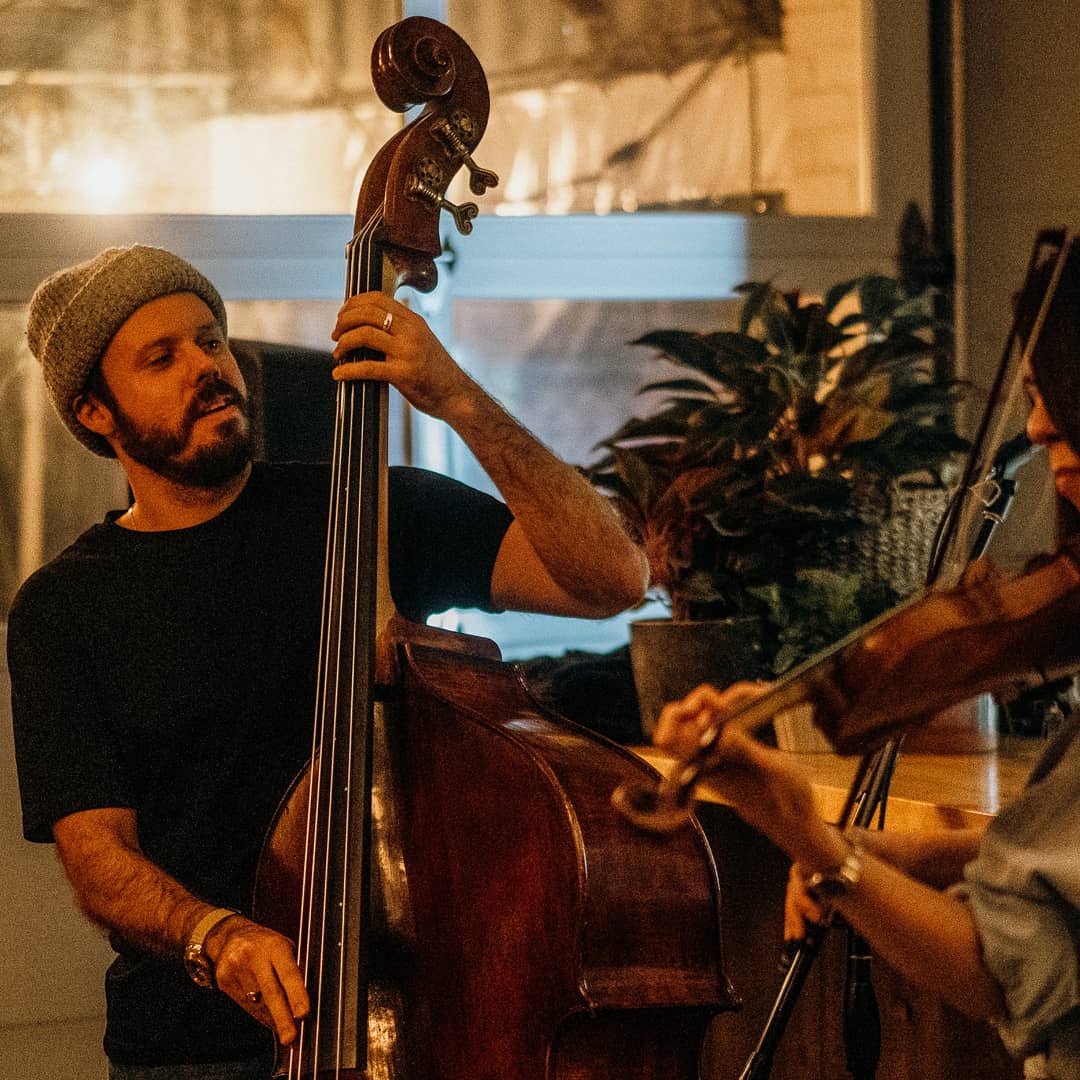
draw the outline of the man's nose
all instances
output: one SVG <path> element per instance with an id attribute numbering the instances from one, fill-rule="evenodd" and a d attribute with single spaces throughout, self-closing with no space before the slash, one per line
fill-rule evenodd
<path id="1" fill-rule="evenodd" d="M 203 348 L 196 343 L 192 342 L 184 345 L 185 360 L 191 373 L 192 381 L 196 383 L 208 377 L 221 375 L 221 361 L 218 355 Z"/>

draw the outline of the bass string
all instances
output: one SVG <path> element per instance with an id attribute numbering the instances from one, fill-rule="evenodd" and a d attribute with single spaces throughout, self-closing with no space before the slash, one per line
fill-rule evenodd
<path id="1" fill-rule="evenodd" d="M 311 972 L 314 943 L 313 914 L 317 905 L 315 894 L 317 883 L 315 868 L 318 862 L 318 844 L 323 832 L 321 807 L 322 777 L 329 757 L 321 752 L 326 745 L 327 701 L 330 686 L 337 683 L 332 677 L 331 658 L 331 633 L 332 599 L 339 571 L 340 531 L 342 442 L 345 434 L 345 412 L 344 383 L 337 387 L 324 574 L 314 719 L 310 761 L 319 765 L 311 769 L 310 775 L 297 954 L 297 965 L 307 978 Z M 289 1080 L 301 1076 L 309 1020 L 305 1019 L 300 1025 L 294 1051 L 290 1056 Z M 354 252 L 350 245 L 347 263 L 351 268 Z"/>
<path id="2" fill-rule="evenodd" d="M 331 736 L 331 717 L 340 715 L 343 707 L 348 710 L 349 728 L 346 762 L 351 762 L 357 709 L 355 660 L 361 636 L 359 573 L 354 573 L 352 595 L 347 597 L 348 576 L 344 548 L 363 504 L 362 473 L 356 470 L 353 454 L 367 433 L 363 430 L 370 384 L 343 381 L 338 384 L 331 475 L 331 489 L 324 578 L 312 760 L 320 762 L 309 788 L 307 831 L 302 881 L 300 936 L 297 953 L 298 965 L 310 982 L 314 974 L 315 1002 L 323 1001 L 327 962 L 330 897 L 331 827 L 336 811 L 334 785 L 338 750 L 337 739 Z M 357 234 L 346 255 L 346 299 L 370 287 L 377 251 L 372 238 L 383 218 L 378 213 Z M 302 1076 L 306 1046 L 311 1042 L 312 1072 L 317 1071 L 324 1015 L 316 1003 L 314 1017 L 301 1021 L 295 1052 L 290 1057 L 289 1078 Z M 335 1017 L 336 1045 L 340 1044 L 343 1023 L 344 963 L 338 962 Z M 339 905 L 342 921 L 335 936 L 339 957 L 345 946 L 346 895 L 348 884 L 346 859 Z M 341 670 L 346 656 L 350 667 L 348 700 L 342 704 Z M 344 800 L 344 828 L 346 846 L 350 841 L 349 800 Z M 308 1026 L 315 1027 L 310 1039 L 305 1037 Z M 361 430 L 356 432 L 358 411 Z M 349 478 L 357 481 L 355 492 Z"/>
<path id="3" fill-rule="evenodd" d="M 318 982 L 321 986 L 325 955 L 326 877 L 329 846 L 326 842 L 332 801 L 335 745 L 329 736 L 328 716 L 333 714 L 329 698 L 333 695 L 335 708 L 338 689 L 337 665 L 341 650 L 340 641 L 341 602 L 337 594 L 341 578 L 341 537 L 343 448 L 347 443 L 347 418 L 343 388 L 339 385 L 331 484 L 331 501 L 327 534 L 328 545 L 324 586 L 322 659 L 319 668 L 321 683 L 318 689 L 312 761 L 319 764 L 312 771 L 312 784 L 309 794 L 309 818 L 305 859 L 304 924 L 302 932 L 303 961 L 298 964 L 310 986 L 316 955 L 318 959 Z M 296 1052 L 291 1056 L 298 1078 L 302 1073 L 309 1025 L 314 1027 L 313 1055 L 316 1068 L 322 1018 L 320 1009 L 316 1008 L 314 1016 L 302 1024 L 298 1037 Z M 318 895 L 320 862 L 323 882 L 321 901 Z M 316 939 L 315 919 L 317 911 L 321 932 Z M 324 788 L 328 798 L 328 806 L 323 805 Z"/>
<path id="4" fill-rule="evenodd" d="M 349 744 L 340 748 L 335 734 L 331 739 L 332 750 L 325 775 L 330 789 L 325 796 L 326 822 L 323 833 L 327 846 L 324 854 L 322 912 L 316 1000 L 319 1004 L 330 998 L 325 984 L 328 946 L 329 913 L 336 898 L 339 912 L 339 933 L 335 935 L 338 958 L 336 987 L 331 988 L 336 1005 L 332 1019 L 336 1035 L 334 1045 L 340 1048 L 344 1014 L 344 965 L 341 961 L 346 942 L 344 921 L 347 917 L 348 859 L 343 860 L 340 897 L 330 896 L 331 839 L 335 836 L 332 826 L 336 814 L 335 799 L 339 749 L 346 751 L 344 766 L 348 770 L 353 760 L 352 734 L 355 730 L 357 704 L 355 694 L 357 683 L 355 665 L 360 630 L 358 614 L 360 576 L 359 567 L 353 566 L 351 598 L 346 591 L 349 586 L 348 561 L 344 554 L 352 533 L 358 528 L 358 509 L 364 505 L 363 475 L 354 458 L 363 442 L 368 388 L 367 384 L 342 383 L 345 406 L 342 443 L 342 478 L 337 487 L 340 567 L 334 692 L 333 717 L 348 716 Z M 378 222 L 373 218 L 362 232 L 349 271 L 348 295 L 355 295 L 371 286 L 371 262 L 375 252 L 371 239 Z M 331 1021 L 317 1006 L 313 1071 L 319 1071 L 318 1055 L 322 1049 L 321 1025 Z M 350 825 L 350 800 L 346 800 L 340 823 L 346 834 L 338 838 L 348 852 Z M 342 684 L 341 672 L 343 663 L 349 666 L 348 686 Z M 358 412 L 361 429 L 357 432 Z"/>
<path id="5" fill-rule="evenodd" d="M 369 796 L 367 778 L 372 750 L 368 735 L 371 706 L 370 685 L 374 673 L 368 664 L 365 674 L 369 683 L 358 696 L 357 660 L 361 647 L 371 657 L 370 639 L 375 630 L 365 617 L 372 595 L 363 593 L 365 581 L 374 586 L 377 561 L 365 577 L 365 568 L 357 564 L 352 577 L 352 600 L 349 624 L 350 647 L 346 655 L 351 668 L 348 686 L 347 762 L 351 771 L 356 759 L 354 740 L 358 734 L 363 743 L 364 776 L 350 774 L 349 789 L 360 783 L 366 801 Z M 360 430 L 348 443 L 348 453 L 377 454 L 378 423 L 369 432 L 366 425 L 375 418 L 381 387 L 368 381 L 350 382 L 346 389 L 351 408 L 350 429 L 354 427 L 359 412 Z M 359 260 L 360 280 L 353 282 L 353 294 L 380 286 L 381 255 L 372 238 L 383 217 L 377 213 L 366 226 Z M 363 490 L 364 460 L 352 472 L 358 479 L 355 499 L 346 514 L 349 529 L 359 536 L 363 525 L 361 519 L 367 509 L 377 510 L 377 487 L 369 493 Z M 339 955 L 345 947 L 351 860 L 347 858 L 343 861 L 338 900 L 339 918 Z M 336 1045 L 341 1046 L 346 992 L 344 962 L 337 965 Z M 355 823 L 349 810 L 356 802 L 350 797 L 344 806 L 342 843 L 346 852 L 351 850 Z M 360 873 L 365 873 L 368 854 L 364 836 L 366 808 L 361 810 L 360 841 L 363 858 Z M 366 1018 L 363 1031 L 357 1033 L 361 1045 L 366 1045 Z M 366 1017 L 366 1007 L 360 1013 Z M 340 1068 L 340 1058 L 334 1064 Z"/>
<path id="6" fill-rule="evenodd" d="M 317 680 L 310 760 L 313 764 L 310 773 L 297 947 L 297 965 L 309 983 L 315 948 L 322 952 L 322 944 L 315 945 L 314 912 L 319 906 L 315 894 L 319 885 L 315 869 L 319 861 L 319 842 L 324 833 L 322 806 L 323 776 L 329 757 L 323 750 L 329 745 L 326 735 L 329 687 L 336 684 L 331 663 L 335 652 L 332 648 L 333 621 L 332 600 L 338 575 L 340 488 L 344 409 L 343 386 L 339 383 L 336 396 L 336 409 L 331 464 L 330 492 L 317 668 Z M 318 1017 L 309 1016 L 300 1023 L 297 1038 L 289 1058 L 288 1079 L 298 1080 L 302 1073 L 309 1025 L 318 1023 Z"/>

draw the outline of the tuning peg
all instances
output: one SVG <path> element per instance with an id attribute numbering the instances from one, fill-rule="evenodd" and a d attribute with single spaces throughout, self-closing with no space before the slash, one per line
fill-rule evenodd
<path id="1" fill-rule="evenodd" d="M 466 167 L 470 175 L 470 190 L 480 197 L 491 187 L 497 186 L 500 178 L 492 171 L 480 168 L 471 157 L 469 144 L 466 140 L 475 142 L 475 124 L 465 113 L 456 112 L 449 118 L 441 117 L 432 124 L 431 130 Z"/>
<path id="2" fill-rule="evenodd" d="M 472 232 L 472 222 L 479 213 L 479 207 L 474 203 L 469 202 L 458 205 L 448 201 L 425 177 L 432 175 L 423 167 L 434 163 L 422 162 L 420 171 L 411 175 L 408 182 L 406 191 L 409 196 L 423 200 L 451 214 L 459 232 L 466 235 Z"/>
<path id="3" fill-rule="evenodd" d="M 477 195 L 484 195 L 488 188 L 497 186 L 499 181 L 498 175 L 491 171 L 480 168 L 475 164 L 469 155 L 465 154 L 462 159 L 470 174 L 470 190 Z"/>
<path id="4" fill-rule="evenodd" d="M 472 232 L 472 222 L 479 213 L 479 207 L 474 203 L 470 202 L 459 204 L 454 204 L 441 197 L 439 201 L 440 208 L 450 213 L 459 232 L 466 235 Z"/>

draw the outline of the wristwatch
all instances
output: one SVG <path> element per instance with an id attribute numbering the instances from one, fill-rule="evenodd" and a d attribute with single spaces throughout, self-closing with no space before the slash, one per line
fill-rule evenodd
<path id="1" fill-rule="evenodd" d="M 848 850 L 840 865 L 829 871 L 815 873 L 804 879 L 804 886 L 809 896 L 816 902 L 827 907 L 856 887 L 861 879 L 863 866 L 863 850 L 857 843 L 848 839 Z"/>
<path id="2" fill-rule="evenodd" d="M 204 941 L 211 930 L 221 922 L 230 917 L 239 914 L 236 910 L 228 908 L 216 908 L 203 917 L 195 927 L 184 950 L 183 960 L 185 969 L 193 982 L 201 988 L 210 989 L 215 988 L 214 966 L 203 950 Z"/>

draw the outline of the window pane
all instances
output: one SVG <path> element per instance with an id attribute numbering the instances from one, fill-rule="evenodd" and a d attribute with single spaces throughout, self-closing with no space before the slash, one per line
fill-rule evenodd
<path id="1" fill-rule="evenodd" d="M 600 4 L 546 0 L 526 4 L 479 5 L 469 0 L 449 0 L 449 21 L 473 47 L 487 73 L 492 92 L 491 122 L 476 158 L 501 175 L 503 184 L 482 201 L 485 211 L 516 214 L 653 210 L 727 210 L 743 213 L 782 212 L 804 215 L 859 215 L 871 212 L 867 179 L 866 111 L 867 55 L 863 39 L 863 0 L 784 0 L 782 18 L 777 0 L 672 0 L 662 4 L 615 0 Z"/>
<path id="2" fill-rule="evenodd" d="M 599 4 L 545 0 L 521 6 L 449 0 L 448 19 L 477 52 L 493 90 L 491 124 L 477 157 L 502 175 L 503 184 L 481 202 L 488 213 L 556 213 L 669 208 L 844 215 L 870 213 L 865 88 L 869 83 L 862 0 L 786 0 L 781 18 L 779 0 L 673 0 L 661 5 L 622 0 Z M 370 47 L 379 31 L 400 18 L 400 1 L 292 0 L 134 0 L 125 4 L 63 0 L 25 0 L 5 7 L 0 53 L 0 194 L 8 211 L 164 213 L 349 213 L 366 165 L 401 122 L 375 96 L 370 81 Z M 470 198 L 459 180 L 451 197 Z"/>
<path id="3" fill-rule="evenodd" d="M 600 456 L 594 445 L 616 431 L 628 418 L 648 407 L 637 391 L 645 383 L 685 372 L 658 358 L 655 349 L 628 344 L 653 329 L 674 328 L 692 331 L 730 329 L 739 301 L 681 302 L 608 302 L 458 300 L 454 302 L 450 352 L 507 409 L 565 461 L 585 465 Z M 454 475 L 479 487 L 487 482 L 461 451 L 454 451 Z"/>
<path id="4" fill-rule="evenodd" d="M 740 301 L 680 302 L 573 302 L 561 300 L 517 301 L 458 300 L 453 304 L 452 327 L 446 338 L 450 353 L 519 420 L 564 460 L 576 465 L 590 464 L 600 456 L 593 445 L 616 431 L 624 421 L 648 407 L 637 393 L 642 384 L 674 375 L 677 368 L 656 356 L 655 350 L 627 344 L 653 329 L 672 328 L 700 332 L 731 328 Z M 507 658 L 558 655 L 571 647 L 603 652 L 626 642 L 628 615 L 599 622 L 507 613 L 496 616 L 467 612 L 453 614 L 444 624 L 496 639 Z M 442 425 L 421 425 L 415 440 L 417 461 L 490 491 L 490 482 L 464 446 Z M 659 613 L 654 609 L 631 613 L 636 617 Z"/>
<path id="5" fill-rule="evenodd" d="M 518 419 L 561 457 L 572 464 L 587 464 L 598 456 L 591 448 L 644 406 L 636 393 L 641 384 L 671 375 L 675 369 L 647 349 L 626 344 L 650 330 L 664 327 L 702 331 L 730 328 L 740 301 L 680 302 L 609 302 L 453 300 L 448 319 L 434 298 L 427 315 L 453 356 Z M 452 612 L 436 621 L 495 639 L 508 658 L 558 654 L 569 648 L 614 649 L 627 640 L 626 617 L 597 622 L 508 613 L 491 617 L 478 612 Z M 394 394 L 390 412 L 390 458 L 447 473 L 484 490 L 495 490 L 479 465 L 447 426 L 411 411 Z M 325 349 L 338 302 L 229 302 L 230 336 Z M 265 408 L 291 416 L 304 430 L 300 436 L 292 429 L 275 437 L 278 447 L 298 439 L 307 446 L 329 437 L 330 412 L 320 388 L 323 376 L 315 365 L 290 363 L 277 356 L 270 359 L 279 366 L 265 378 Z M 298 400 L 312 403 L 298 416 Z"/>
<path id="6" fill-rule="evenodd" d="M 0 53 L 0 197 L 6 211 L 162 213 L 339 213 L 352 211 L 360 179 L 372 155 L 400 125 L 400 117 L 378 102 L 370 83 L 370 48 L 379 31 L 399 18 L 399 0 L 371 0 L 363 5 L 342 0 L 245 0 L 224 4 L 211 0 L 135 0 L 125 3 L 78 0 L 23 1 L 4 6 Z"/>

